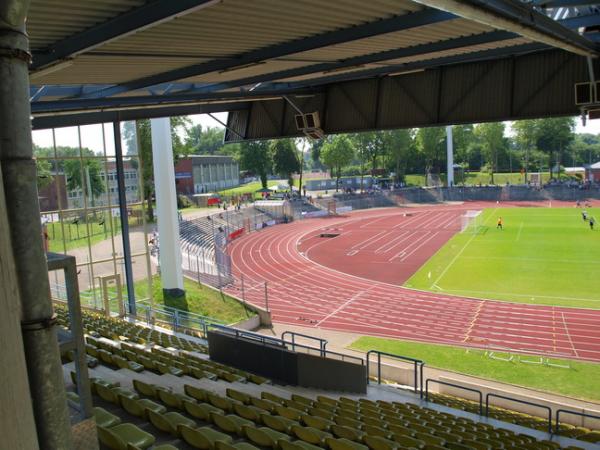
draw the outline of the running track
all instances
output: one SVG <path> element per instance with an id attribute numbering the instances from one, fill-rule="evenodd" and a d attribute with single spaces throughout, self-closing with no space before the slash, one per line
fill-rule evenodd
<path id="1" fill-rule="evenodd" d="M 600 361 L 600 311 L 572 308 L 530 305 L 466 298 L 412 290 L 388 283 L 359 277 L 324 266 L 307 258 L 300 250 L 301 242 L 324 229 L 334 230 L 359 221 L 371 220 L 408 211 L 394 208 L 362 211 L 343 217 L 305 220 L 270 228 L 242 237 L 229 245 L 236 280 L 245 275 L 245 300 L 264 307 L 264 280 L 268 281 L 268 293 L 269 305 L 275 322 L 350 332 L 360 334 L 475 347 L 500 347 L 530 353 Z M 434 207 L 441 213 L 459 209 L 475 209 L 474 205 Z M 240 286 L 237 282 L 226 290 L 240 297 Z"/>

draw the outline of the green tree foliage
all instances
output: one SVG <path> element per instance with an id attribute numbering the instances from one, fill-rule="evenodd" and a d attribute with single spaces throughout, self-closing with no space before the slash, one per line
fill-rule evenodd
<path id="1" fill-rule="evenodd" d="M 473 144 L 475 140 L 473 132 L 473 125 L 470 124 L 466 125 L 457 125 L 452 127 L 453 136 L 454 156 L 455 162 L 469 168 L 473 151 Z"/>
<path id="2" fill-rule="evenodd" d="M 91 194 L 90 200 L 93 206 L 93 200 L 105 191 L 105 184 L 102 178 L 102 166 L 99 160 L 90 158 L 96 156 L 91 149 L 83 147 L 80 154 L 80 148 L 58 146 L 55 153 L 59 155 L 59 159 L 46 160 L 39 159 L 36 161 L 38 172 L 38 189 L 47 186 L 52 180 L 52 172 L 57 173 L 64 173 L 66 180 L 66 186 L 68 190 L 73 190 L 80 189 L 87 195 Z M 41 158 L 53 158 L 55 154 L 54 148 L 46 148 L 34 147 L 34 155 Z"/>
<path id="3" fill-rule="evenodd" d="M 273 165 L 273 158 L 269 141 L 247 141 L 240 144 L 239 158 L 239 162 L 242 170 L 247 170 L 259 176 L 263 189 L 267 189 L 267 175 L 271 172 Z"/>
<path id="4" fill-rule="evenodd" d="M 521 150 L 521 164 L 525 172 L 525 182 L 527 179 L 532 153 L 537 151 L 537 139 L 539 130 L 537 125 L 539 121 L 533 120 L 520 120 L 522 121 L 517 121 L 512 124 L 512 128 L 515 134 L 514 138 L 516 146 Z"/>
<path id="5" fill-rule="evenodd" d="M 541 119 L 537 121 L 537 147 L 542 151 L 548 155 L 550 176 L 553 177 L 552 166 L 555 165 L 559 166 L 564 163 L 564 158 L 565 152 L 573 140 L 575 123 L 573 117 L 559 117 L 553 118 Z"/>
<path id="6" fill-rule="evenodd" d="M 313 169 L 318 169 L 322 170 L 326 168 L 325 167 L 320 160 L 320 156 L 322 148 L 325 142 L 325 139 L 315 140 L 311 141 L 310 146 L 310 153 L 313 164 Z"/>
<path id="7" fill-rule="evenodd" d="M 225 146 L 224 143 L 225 131 L 223 128 L 215 127 L 209 127 L 203 128 L 201 124 L 197 124 L 188 128 L 185 142 L 190 148 L 190 152 L 194 154 L 205 155 L 221 154 L 222 151 Z"/>
<path id="8" fill-rule="evenodd" d="M 399 129 L 399 130 L 382 131 L 382 142 L 383 154 L 387 157 L 388 161 L 387 166 L 393 168 L 397 183 L 404 180 L 406 165 L 409 153 L 413 147 L 414 141 L 414 133 L 412 129 Z"/>
<path id="9" fill-rule="evenodd" d="M 138 154 L 140 162 L 142 166 L 141 177 L 141 181 L 143 189 L 144 197 L 147 203 L 146 209 L 148 221 L 154 221 L 153 204 L 152 198 L 154 193 L 154 175 L 152 151 L 151 128 L 151 124 L 149 119 L 145 119 L 134 122 L 124 122 L 124 136 L 127 148 L 127 153 L 131 155 Z M 187 135 L 187 129 L 191 123 L 187 117 L 171 117 L 171 133 L 174 161 L 176 164 L 180 157 L 190 153 L 190 147 L 183 142 L 182 135 Z"/>
<path id="10" fill-rule="evenodd" d="M 321 161 L 328 167 L 329 167 L 336 178 L 336 193 L 339 189 L 339 180 L 341 176 L 343 167 L 351 163 L 354 157 L 354 146 L 351 140 L 345 135 L 337 135 L 326 141 L 322 148 L 321 155 Z"/>
<path id="11" fill-rule="evenodd" d="M 504 137 L 504 124 L 501 122 L 495 122 L 491 123 L 485 123 L 477 125 L 474 131 L 476 136 L 481 140 L 487 165 L 489 169 L 491 183 L 494 184 L 494 172 L 496 172 L 498 168 L 498 159 L 501 152 L 505 148 L 506 144 Z"/>
<path id="12" fill-rule="evenodd" d="M 425 128 L 422 128 L 417 131 L 416 138 L 417 147 L 423 156 L 425 163 L 425 170 L 426 174 L 431 173 L 436 167 L 439 168 L 439 163 L 443 154 L 443 146 L 445 139 L 445 129 L 442 127 L 429 127 Z"/>
<path id="13" fill-rule="evenodd" d="M 271 141 L 271 147 L 270 151 L 273 156 L 274 168 L 275 172 L 288 180 L 290 188 L 294 185 L 293 173 L 300 171 L 300 163 L 296 146 L 293 140 L 289 139 L 280 139 Z"/>
<path id="14" fill-rule="evenodd" d="M 567 158 L 572 166 L 578 166 L 586 164 L 592 164 L 600 160 L 600 136 L 587 133 L 583 133 L 581 134 L 576 134 L 573 141 L 569 147 L 569 157 Z"/>

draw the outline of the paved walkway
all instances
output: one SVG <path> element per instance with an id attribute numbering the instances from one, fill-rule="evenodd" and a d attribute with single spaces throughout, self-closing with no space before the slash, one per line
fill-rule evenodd
<path id="1" fill-rule="evenodd" d="M 595 410 L 600 412 L 600 403 L 584 401 L 569 397 L 503 383 L 450 371 L 437 369 L 425 366 L 424 379 L 444 377 L 467 383 L 480 383 L 486 386 L 519 395 L 542 398 L 558 403 L 573 409 L 582 408 Z M 280 337 L 284 331 L 292 331 L 328 340 L 327 349 L 336 352 L 364 358 L 365 353 L 347 348 L 362 335 L 353 333 L 335 331 L 282 324 L 274 324 L 272 329 L 260 329 L 259 333 Z M 392 366 L 405 368 L 409 366 L 383 357 L 381 361 Z M 297 342 L 314 346 L 315 342 L 298 338 Z M 430 391 L 437 392 L 438 386 L 433 384 Z"/>

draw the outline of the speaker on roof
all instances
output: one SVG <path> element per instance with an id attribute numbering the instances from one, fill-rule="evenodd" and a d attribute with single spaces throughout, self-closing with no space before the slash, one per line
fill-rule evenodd
<path id="1" fill-rule="evenodd" d="M 302 131 L 306 128 L 307 128 L 305 120 L 305 115 L 303 114 L 297 114 L 299 115 L 295 115 L 295 119 L 296 125 L 298 131 Z"/>
<path id="2" fill-rule="evenodd" d="M 309 113 L 304 115 L 307 128 L 320 128 L 320 123 L 319 114 L 316 110 L 315 112 Z"/>

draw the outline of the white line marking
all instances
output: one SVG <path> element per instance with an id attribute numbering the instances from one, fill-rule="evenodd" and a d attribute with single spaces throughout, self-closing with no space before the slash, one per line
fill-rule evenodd
<path id="1" fill-rule="evenodd" d="M 578 353 L 574 345 L 569 331 L 567 325 L 564 314 L 564 312 L 561 312 L 563 323 L 567 337 L 574 353 L 576 357 L 579 357 Z"/>
<path id="2" fill-rule="evenodd" d="M 523 227 L 523 222 L 521 222 L 520 225 L 518 233 L 516 239 L 516 241 L 519 241 Z"/>
<path id="3" fill-rule="evenodd" d="M 323 322 L 334 315 L 364 294 L 369 290 L 371 289 L 367 289 L 367 290 L 360 291 L 354 295 L 347 301 L 341 305 L 333 311 L 318 322 L 315 326 L 318 326 Z"/>

